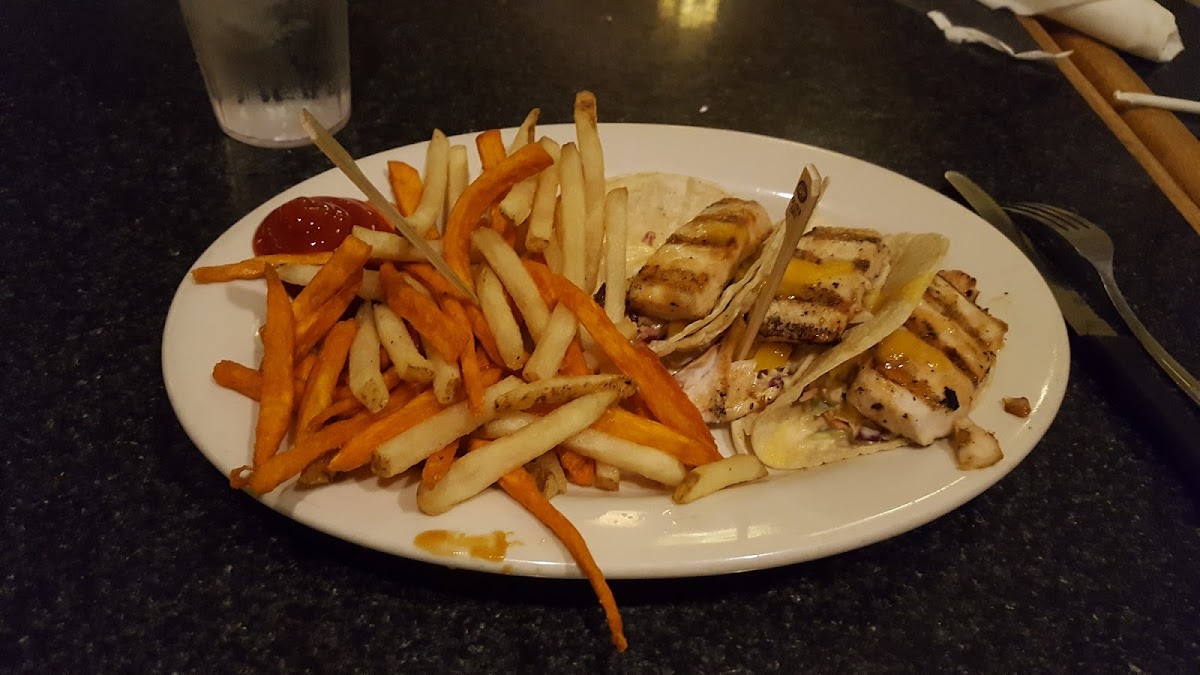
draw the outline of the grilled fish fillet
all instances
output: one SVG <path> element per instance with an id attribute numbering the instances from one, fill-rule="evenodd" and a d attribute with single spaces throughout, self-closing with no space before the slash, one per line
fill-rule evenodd
<path id="1" fill-rule="evenodd" d="M 694 320 L 706 316 L 714 307 L 723 289 L 729 284 L 740 264 L 757 250 L 772 228 L 766 210 L 756 202 L 727 197 L 712 204 L 670 236 L 664 245 L 655 251 L 630 283 L 627 300 L 631 312 L 669 320 Z"/>
<path id="2" fill-rule="evenodd" d="M 974 293 L 974 280 L 961 273 L 939 273 L 926 291 L 921 302 L 903 327 L 895 331 L 874 348 L 870 362 L 858 372 L 847 393 L 847 402 L 869 420 L 896 434 L 925 446 L 949 434 L 971 408 L 980 385 L 994 364 L 997 351 L 1003 344 L 1007 326 L 974 303 L 966 293 Z"/>
<path id="3" fill-rule="evenodd" d="M 879 233 L 868 229 L 829 227 L 816 227 L 802 236 L 774 300 L 770 304 L 759 332 L 760 338 L 773 342 L 802 343 L 828 343 L 838 341 L 856 316 L 864 310 L 869 294 L 876 290 L 890 267 L 888 251 Z"/>

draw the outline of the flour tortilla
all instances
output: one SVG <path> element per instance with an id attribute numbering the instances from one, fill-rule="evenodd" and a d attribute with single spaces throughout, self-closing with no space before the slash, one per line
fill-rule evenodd
<path id="1" fill-rule="evenodd" d="M 626 274 L 630 279 L 639 271 L 649 257 L 673 233 L 714 202 L 733 195 L 720 186 L 697 178 L 675 174 L 651 172 L 644 172 L 608 178 L 607 191 L 623 187 L 628 190 L 627 242 L 626 247 Z"/>

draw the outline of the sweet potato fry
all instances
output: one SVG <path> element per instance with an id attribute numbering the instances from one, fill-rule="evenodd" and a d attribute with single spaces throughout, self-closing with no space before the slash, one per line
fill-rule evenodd
<path id="1" fill-rule="evenodd" d="M 596 475 L 595 461 L 573 450 L 560 446 L 555 448 L 555 452 L 569 482 L 584 487 L 590 487 L 594 484 Z"/>
<path id="2" fill-rule="evenodd" d="M 315 415 L 307 424 L 310 431 L 317 431 L 330 420 L 336 418 L 344 418 L 365 410 L 365 406 L 349 392 L 349 388 L 345 386 L 345 391 L 343 396 L 343 387 L 339 387 L 335 394 L 334 401 Z M 402 405 L 416 396 L 424 387 L 405 382 L 401 383 L 398 372 L 394 369 L 390 369 L 385 375 L 385 382 L 389 384 L 389 408 L 398 405 Z"/>
<path id="3" fill-rule="evenodd" d="M 470 274 L 471 233 L 485 212 L 510 188 L 518 182 L 543 170 L 554 161 L 539 143 L 525 146 L 484 172 L 469 185 L 455 205 L 448 218 L 444 237 L 443 254 L 447 262 L 466 284 L 473 288 L 473 280 Z"/>
<path id="4" fill-rule="evenodd" d="M 276 453 L 290 426 L 294 400 L 294 362 L 293 358 L 295 337 L 294 320 L 291 302 L 283 285 L 273 267 L 267 267 L 264 272 L 267 283 L 267 314 L 265 324 L 261 331 L 263 345 L 261 397 L 256 425 L 253 458 L 253 464 L 256 468 Z"/>
<path id="5" fill-rule="evenodd" d="M 360 273 L 371 254 L 371 246 L 354 236 L 348 236 L 335 250 L 328 262 L 324 265 L 311 282 L 307 284 L 293 302 L 293 309 L 297 322 L 302 322 L 320 307 L 337 294 L 356 273 Z"/>
<path id="6" fill-rule="evenodd" d="M 211 283 L 238 280 L 249 280 L 263 278 L 266 267 L 288 264 L 305 264 L 322 265 L 328 262 L 333 253 L 327 252 L 300 254 L 276 254 L 260 256 L 229 264 L 214 266 L 199 267 L 192 270 L 193 280 L 197 283 Z"/>
<path id="7" fill-rule="evenodd" d="M 456 332 L 457 323 L 449 318 L 431 298 L 427 297 L 408 284 L 390 263 L 385 263 L 380 269 L 380 276 L 388 305 L 399 317 L 408 321 L 416 332 L 440 353 L 448 358 L 455 358 L 468 346 L 469 336 Z"/>
<path id="8" fill-rule="evenodd" d="M 421 283 L 435 296 L 463 297 L 462 293 L 448 280 L 430 264 L 424 263 L 407 264 L 401 270 Z"/>
<path id="9" fill-rule="evenodd" d="M 432 489 L 449 470 L 455 458 L 462 439 L 452 442 L 426 459 L 421 471 L 421 485 L 426 489 Z"/>
<path id="10" fill-rule="evenodd" d="M 471 334 L 470 322 L 464 309 L 459 301 L 452 297 L 443 297 L 442 306 L 447 315 L 459 324 L 462 331 L 469 335 L 467 348 L 463 350 L 459 357 L 459 364 L 462 377 L 463 387 L 467 397 L 470 412 L 474 415 L 482 415 L 484 411 L 483 402 L 483 387 L 480 367 L 474 347 L 474 338 Z"/>
<path id="11" fill-rule="evenodd" d="M 615 366 L 637 384 L 641 395 L 652 412 L 661 422 L 716 451 L 715 441 L 699 411 L 655 354 L 644 345 L 634 346 L 619 330 L 590 296 L 560 275 L 549 275 L 550 282 L 559 300 L 573 312 L 601 350 Z"/>
<path id="12" fill-rule="evenodd" d="M 259 371 L 239 363 L 227 360 L 223 360 L 215 364 L 213 370 L 214 381 L 221 386 L 239 393 L 255 401 L 259 401 L 261 397 L 261 375 Z"/>
<path id="13" fill-rule="evenodd" d="M 301 321 L 296 321 L 296 334 L 295 343 L 296 357 L 299 358 L 308 353 L 328 332 L 337 322 L 355 299 L 361 286 L 363 275 L 361 268 L 351 276 L 344 286 L 340 289 L 314 312 Z"/>
<path id="14" fill-rule="evenodd" d="M 342 447 L 329 463 L 329 470 L 339 473 L 351 471 L 370 463 L 372 453 L 377 446 L 430 417 L 443 409 L 434 396 L 432 390 L 427 390 L 397 409 L 380 415 L 373 419 L 370 424 L 353 435 Z"/>
<path id="15" fill-rule="evenodd" d="M 308 381 L 298 407 L 295 437 L 297 442 L 311 434 L 310 423 L 323 410 L 332 404 L 338 378 L 346 364 L 348 353 L 357 331 L 356 324 L 353 320 L 345 320 L 335 325 L 326 337 L 318 353 L 316 366 Z"/>
<path id="16" fill-rule="evenodd" d="M 480 306 L 469 303 L 459 303 L 462 304 L 472 331 L 486 355 L 489 361 L 497 366 L 503 367 L 505 364 L 494 335 Z"/>
<path id="17" fill-rule="evenodd" d="M 486 171 L 498 165 L 508 155 L 499 129 L 491 129 L 476 136 L 476 145 L 481 161 L 482 169 Z"/>
<path id="18" fill-rule="evenodd" d="M 369 416 L 365 413 L 350 419 L 337 422 L 326 427 L 308 437 L 285 452 L 273 456 L 256 468 L 245 482 L 237 481 L 231 475 L 231 486 L 236 487 L 248 486 L 255 494 L 261 495 L 270 492 L 284 482 L 299 474 L 312 462 L 338 447 L 343 445 L 366 427 L 370 420 Z"/>
<path id="19" fill-rule="evenodd" d="M 423 188 L 418 170 L 405 162 L 393 161 L 387 161 L 389 183 L 398 209 L 403 216 L 408 216 L 414 212 L 420 204 Z"/>
<path id="20" fill-rule="evenodd" d="M 655 448 L 673 456 L 688 467 L 693 467 L 720 460 L 722 456 L 713 449 L 690 438 L 661 423 L 651 420 L 618 407 L 614 407 L 605 412 L 590 428 L 637 444 Z"/>
<path id="21" fill-rule="evenodd" d="M 602 572 L 592 556 L 582 536 L 570 521 L 547 500 L 538 488 L 536 481 L 530 473 L 522 467 L 509 472 L 500 478 L 499 484 L 502 489 L 546 526 L 564 545 L 580 567 L 592 586 L 604 610 L 614 645 L 620 652 L 626 651 L 628 645 L 623 630 L 623 623 L 613 595 Z"/>

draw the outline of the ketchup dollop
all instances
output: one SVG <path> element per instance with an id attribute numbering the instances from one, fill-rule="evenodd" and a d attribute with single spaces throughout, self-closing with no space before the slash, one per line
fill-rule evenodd
<path id="1" fill-rule="evenodd" d="M 278 207 L 266 216 L 256 231 L 253 241 L 253 252 L 257 255 L 306 253 L 332 251 L 350 234 L 354 226 L 362 226 L 373 230 L 392 231 L 391 227 L 365 202 L 353 199 L 333 197 L 299 197 Z"/>

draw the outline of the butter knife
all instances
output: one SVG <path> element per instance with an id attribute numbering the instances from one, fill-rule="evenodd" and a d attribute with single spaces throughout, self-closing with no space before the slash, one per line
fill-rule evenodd
<path id="1" fill-rule="evenodd" d="M 1136 420 L 1142 422 L 1146 432 L 1158 439 L 1160 448 L 1195 493 L 1200 493 L 1200 421 L 1147 361 L 1141 346 L 1131 337 L 1118 334 L 1109 323 L 1097 314 L 1077 292 L 1063 283 L 1057 272 L 1018 230 L 1008 214 L 982 188 L 960 173 L 949 171 L 944 176 L 978 215 L 1002 233 L 1020 249 L 1039 271 L 1053 294 L 1064 318 L 1077 338 L 1076 343 L 1084 357 L 1090 361 L 1116 395 L 1136 413 Z"/>

